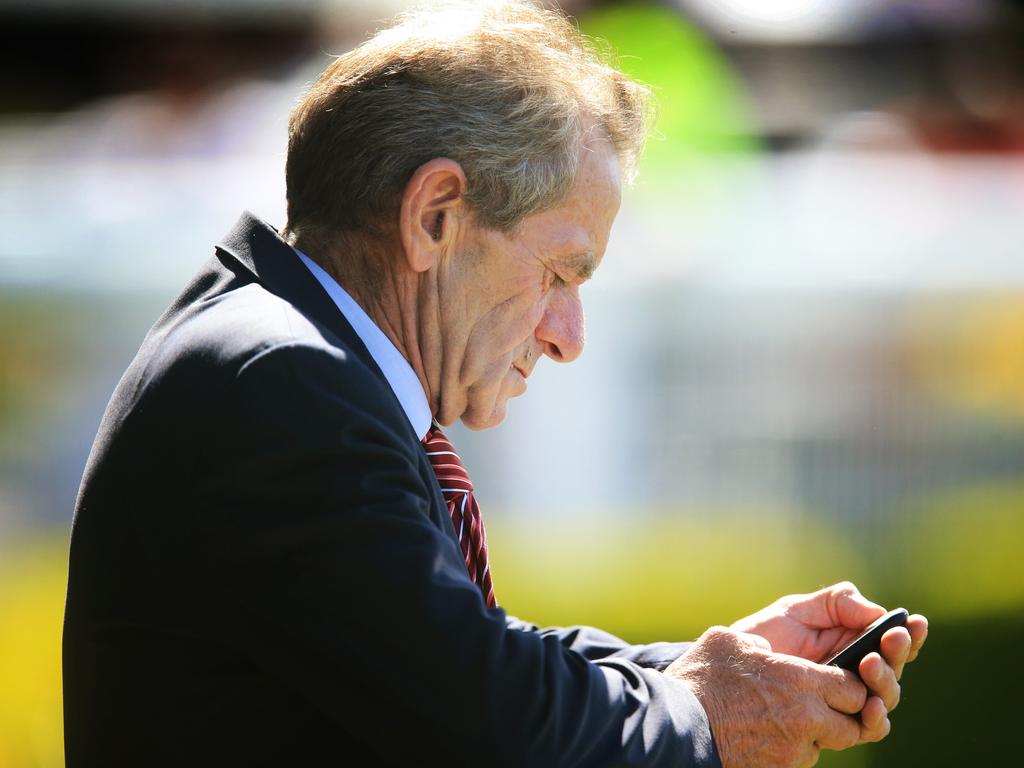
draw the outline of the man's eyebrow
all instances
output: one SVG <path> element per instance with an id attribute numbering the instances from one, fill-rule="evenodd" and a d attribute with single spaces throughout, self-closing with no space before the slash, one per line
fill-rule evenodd
<path id="1" fill-rule="evenodd" d="M 573 271 L 581 281 L 586 281 L 592 277 L 597 267 L 597 261 L 592 251 L 579 251 L 557 259 L 558 263 L 562 265 L 567 269 Z"/>

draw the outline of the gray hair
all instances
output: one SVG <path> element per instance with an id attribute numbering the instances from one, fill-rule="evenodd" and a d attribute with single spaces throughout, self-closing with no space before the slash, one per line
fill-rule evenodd
<path id="1" fill-rule="evenodd" d="M 591 131 L 610 141 L 629 180 L 651 124 L 649 91 L 607 64 L 567 18 L 528 1 L 460 3 L 403 14 L 395 24 L 333 62 L 296 107 L 290 119 L 287 166 L 288 230 L 327 234 L 376 227 L 395 215 L 406 183 L 418 167 L 434 158 L 447 157 L 461 164 L 467 179 L 466 197 L 482 226 L 509 232 L 525 217 L 560 203 L 573 185 L 581 152 Z"/>

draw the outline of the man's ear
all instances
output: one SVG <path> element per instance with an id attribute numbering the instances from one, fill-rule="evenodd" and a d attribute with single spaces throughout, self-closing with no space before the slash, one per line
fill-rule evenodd
<path id="1" fill-rule="evenodd" d="M 425 271 L 437 264 L 442 253 L 454 241 L 459 223 L 460 216 L 465 210 L 466 177 L 459 163 L 446 158 L 438 158 L 425 163 L 416 170 L 404 189 L 399 216 L 399 231 L 407 262 L 410 268 L 417 273 Z"/>

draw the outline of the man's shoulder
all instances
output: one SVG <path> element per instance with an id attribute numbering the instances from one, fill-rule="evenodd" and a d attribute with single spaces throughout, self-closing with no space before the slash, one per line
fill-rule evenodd
<path id="1" fill-rule="evenodd" d="M 151 329 L 115 393 L 112 406 L 123 414 L 145 401 L 153 406 L 159 401 L 175 405 L 214 406 L 237 391 L 242 374 L 249 381 L 275 373 L 275 366 L 316 370 L 319 376 L 326 370 L 339 397 L 378 403 L 386 400 L 386 383 L 350 342 L 257 281 L 225 280 L 214 264 L 204 268 Z"/>
<path id="2" fill-rule="evenodd" d="M 180 308 L 163 326 L 153 329 L 159 345 L 169 352 L 183 349 L 207 359 L 219 367 L 238 370 L 253 358 L 273 348 L 291 345 L 338 352 L 340 360 L 352 355 L 347 344 L 335 334 L 259 283 L 253 282 L 216 295 L 205 297 Z"/>
<path id="3" fill-rule="evenodd" d="M 233 376 L 255 357 L 266 354 L 269 350 L 291 346 L 320 350 L 341 361 L 349 361 L 359 368 L 367 368 L 344 339 L 260 283 L 256 281 L 216 286 L 211 282 L 209 291 L 184 291 L 147 335 L 139 354 L 151 368 L 160 369 L 194 363 L 202 370 Z M 201 272 L 193 282 L 201 284 L 209 269 Z"/>

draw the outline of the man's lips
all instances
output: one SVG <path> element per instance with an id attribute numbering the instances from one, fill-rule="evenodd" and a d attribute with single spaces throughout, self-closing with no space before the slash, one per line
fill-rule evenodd
<path id="1" fill-rule="evenodd" d="M 524 380 L 528 378 L 531 372 L 524 369 L 518 365 L 513 364 L 513 368 L 522 376 Z"/>

